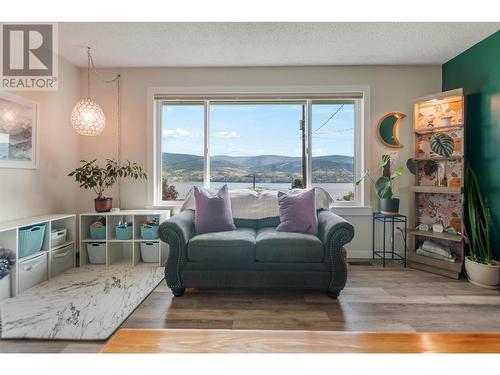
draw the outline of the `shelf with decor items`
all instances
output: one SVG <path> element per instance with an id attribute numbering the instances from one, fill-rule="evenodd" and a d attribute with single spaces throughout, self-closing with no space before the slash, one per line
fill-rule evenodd
<path id="1" fill-rule="evenodd" d="M 465 141 L 464 102 L 462 88 L 419 98 L 414 102 L 414 147 L 413 158 L 415 173 L 414 184 L 409 189 L 414 195 L 414 214 L 410 221 L 409 262 L 410 267 L 458 279 L 463 271 L 465 245 L 462 235 L 464 231 L 464 180 L 465 160 L 464 145 Z"/>
<path id="2" fill-rule="evenodd" d="M 117 265 L 130 265 L 147 264 L 153 266 L 161 266 L 165 264 L 168 254 L 168 245 L 159 240 L 157 233 L 158 225 L 170 217 L 170 210 L 121 210 L 109 212 L 98 212 L 80 214 L 80 266 L 84 266 L 89 264 L 106 266 Z M 101 224 L 94 225 L 97 221 Z"/>
<path id="3" fill-rule="evenodd" d="M 10 296 L 14 297 L 28 289 L 42 282 L 46 281 L 75 266 L 76 214 L 49 214 L 41 216 L 33 217 L 0 223 L 0 247 L 12 250 L 16 256 L 16 262 L 9 276 L 10 280 Z"/>

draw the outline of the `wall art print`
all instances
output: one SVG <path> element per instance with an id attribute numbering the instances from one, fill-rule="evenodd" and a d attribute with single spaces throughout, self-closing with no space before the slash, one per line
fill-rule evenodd
<path id="1" fill-rule="evenodd" d="M 37 137 L 38 113 L 38 104 L 29 100 L 17 96 L 4 93 L 0 93 L 0 168 L 37 168 Z"/>

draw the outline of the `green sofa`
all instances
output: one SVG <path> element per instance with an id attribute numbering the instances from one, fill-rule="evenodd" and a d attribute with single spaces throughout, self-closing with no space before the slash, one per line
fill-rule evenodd
<path id="1" fill-rule="evenodd" d="M 355 230 L 350 223 L 328 210 L 318 210 L 318 235 L 299 233 L 277 232 L 276 228 L 279 223 L 279 217 L 275 217 L 257 220 L 243 219 L 234 219 L 237 230 L 194 235 L 194 211 L 186 210 L 163 222 L 158 229 L 161 240 L 169 244 L 170 250 L 165 269 L 165 276 L 167 284 L 175 296 L 182 296 L 187 288 L 214 289 L 229 289 L 234 288 L 259 289 L 320 290 L 327 292 L 330 297 L 337 298 L 346 283 L 347 271 L 345 260 L 342 254 L 343 246 L 352 240 Z"/>

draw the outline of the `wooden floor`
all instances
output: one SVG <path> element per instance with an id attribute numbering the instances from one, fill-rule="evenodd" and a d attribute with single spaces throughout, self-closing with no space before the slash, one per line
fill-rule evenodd
<path id="1" fill-rule="evenodd" d="M 392 332 L 376 333 L 318 331 L 280 330 L 201 330 L 179 329 L 131 329 L 123 328 L 102 349 L 101 353 L 500 353 L 500 333 L 396 333 Z"/>
<path id="2" fill-rule="evenodd" d="M 332 300 L 323 293 L 284 292 L 214 291 L 189 290 L 183 298 L 173 298 L 165 284 L 161 283 L 128 319 L 121 328 L 223 329 L 248 330 L 294 330 L 380 332 L 500 332 L 500 295 L 498 291 L 486 290 L 462 280 L 458 281 L 420 271 L 396 267 L 362 266 L 350 266 L 348 284 L 338 300 Z M 43 341 L 26 340 L 0 340 L 0 352 L 98 352 L 103 348 L 104 342 Z"/>

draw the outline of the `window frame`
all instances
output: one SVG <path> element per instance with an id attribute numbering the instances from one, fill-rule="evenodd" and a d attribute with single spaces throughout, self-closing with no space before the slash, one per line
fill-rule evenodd
<path id="1" fill-rule="evenodd" d="M 167 201 L 161 201 L 161 194 L 162 110 L 163 103 L 194 104 L 203 104 L 204 110 L 204 143 L 203 147 L 204 165 L 204 187 L 210 187 L 210 102 L 238 102 L 247 103 L 252 101 L 257 102 L 298 102 L 306 104 L 306 153 L 307 187 L 311 187 L 312 183 L 312 108 L 313 102 L 328 101 L 354 100 L 355 106 L 354 159 L 354 176 L 357 176 L 370 165 L 370 143 L 365 141 L 370 137 L 370 127 L 365 119 L 369 119 L 369 86 L 357 86 L 353 87 L 322 88 L 322 90 L 300 91 L 281 90 L 272 92 L 260 91 L 234 91 L 230 92 L 213 88 L 203 88 L 193 89 L 186 93 L 186 88 L 148 88 L 148 102 L 151 126 L 149 135 L 151 150 L 148 161 L 148 169 L 150 173 L 148 196 L 149 207 L 170 207 L 179 206 L 183 200 Z M 332 206 L 340 208 L 370 208 L 370 194 L 369 185 L 363 181 L 359 186 L 355 186 L 355 201 L 334 201 Z"/>

